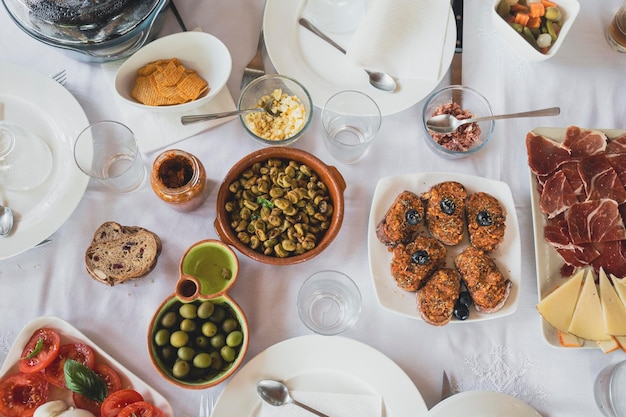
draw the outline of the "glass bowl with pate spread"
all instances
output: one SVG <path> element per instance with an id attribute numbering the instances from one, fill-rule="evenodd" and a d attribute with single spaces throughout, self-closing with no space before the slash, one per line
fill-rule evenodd
<path id="1" fill-rule="evenodd" d="M 286 146 L 292 144 L 302 137 L 312 119 L 313 105 L 311 97 L 305 87 L 297 81 L 288 77 L 277 74 L 268 74 L 254 80 L 244 88 L 238 102 L 238 109 L 263 108 L 268 100 L 274 100 L 272 111 L 278 113 L 274 117 L 266 112 L 252 112 L 241 115 L 240 119 L 246 131 L 258 142 L 266 146 Z"/>
<path id="2" fill-rule="evenodd" d="M 202 205 L 208 194 L 208 190 L 206 174 L 204 167 L 197 157 L 185 151 L 174 149 L 165 151 L 158 155 L 154 161 L 150 177 L 151 187 L 157 196 L 178 211 L 191 211 Z"/>
<path id="3" fill-rule="evenodd" d="M 484 148 L 492 137 L 495 125 L 493 120 L 467 124 L 461 126 L 452 133 L 445 134 L 433 132 L 427 128 L 426 122 L 430 117 L 446 113 L 451 114 L 458 119 L 465 119 L 473 117 L 493 116 L 493 112 L 487 99 L 477 91 L 469 87 L 458 85 L 451 85 L 435 92 L 425 99 L 422 116 L 423 137 L 430 150 L 437 155 L 446 159 L 456 159 L 465 157 L 477 152 Z"/>

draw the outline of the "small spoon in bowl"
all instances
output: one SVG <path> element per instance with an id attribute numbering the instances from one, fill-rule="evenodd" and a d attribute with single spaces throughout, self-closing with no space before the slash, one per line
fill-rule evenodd
<path id="1" fill-rule="evenodd" d="M 371 71 L 366 69 L 364 69 L 368 75 L 370 84 L 376 88 L 384 91 L 393 92 L 398 87 L 393 77 L 386 73 L 382 72 Z M 299 18 L 299 24 L 307 29 L 336 48 L 345 55 L 348 52 L 343 48 L 325 34 L 318 28 L 311 23 L 307 18 Z"/>
<path id="2" fill-rule="evenodd" d="M 5 236 L 9 234 L 12 230 L 14 221 L 13 211 L 8 207 L 0 205 L 0 236 Z"/>
<path id="3" fill-rule="evenodd" d="M 560 107 L 551 107 L 532 111 L 508 114 L 481 117 L 477 117 L 465 119 L 458 119 L 454 116 L 450 114 L 442 114 L 429 118 L 426 122 L 426 127 L 430 130 L 437 133 L 446 134 L 454 132 L 459 127 L 465 124 L 486 121 L 502 119 L 525 117 L 552 116 L 560 114 Z"/>
<path id="4" fill-rule="evenodd" d="M 234 116 L 242 114 L 250 113 L 265 112 L 273 117 L 279 117 L 281 113 L 279 110 L 274 110 L 275 98 L 267 101 L 263 107 L 230 111 L 218 113 L 195 115 L 181 116 L 181 123 L 185 125 L 202 121 L 208 121 L 226 117 Z"/>
<path id="5" fill-rule="evenodd" d="M 279 381 L 267 379 L 257 381 L 257 391 L 263 400 L 269 404 L 275 406 L 280 406 L 292 403 L 320 417 L 328 417 L 327 415 L 306 405 L 299 402 L 292 398 L 286 385 Z"/>

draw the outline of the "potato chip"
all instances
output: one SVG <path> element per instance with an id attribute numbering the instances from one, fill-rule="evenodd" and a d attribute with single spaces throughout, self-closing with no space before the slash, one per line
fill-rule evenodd
<path id="1" fill-rule="evenodd" d="M 187 103 L 196 99 L 209 90 L 208 83 L 193 70 L 185 68 L 180 60 L 175 58 L 154 61 L 148 64 L 138 70 L 137 75 L 131 96 L 141 103 L 146 105 L 157 106 L 163 106 Z"/>

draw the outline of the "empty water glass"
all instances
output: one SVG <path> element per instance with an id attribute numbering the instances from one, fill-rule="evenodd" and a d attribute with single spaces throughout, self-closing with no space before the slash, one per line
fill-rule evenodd
<path id="1" fill-rule="evenodd" d="M 97 180 L 111 189 L 121 193 L 127 193 L 137 190 L 145 184 L 146 170 L 133 132 L 123 124 L 113 121 L 99 121 L 85 128 L 79 135 L 74 146 L 74 157 L 78 166 L 84 173 Z"/>
<path id="2" fill-rule="evenodd" d="M 42 139 L 20 125 L 7 122 L 0 122 L 0 187 L 9 190 L 24 191 L 32 189 L 42 184 L 49 175 L 52 167 L 52 155 L 49 147 Z"/>

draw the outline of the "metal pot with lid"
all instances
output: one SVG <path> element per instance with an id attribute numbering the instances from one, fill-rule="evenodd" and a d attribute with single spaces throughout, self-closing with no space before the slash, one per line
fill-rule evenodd
<path id="1" fill-rule="evenodd" d="M 162 14 L 170 0 L 1 0 L 13 20 L 20 28 L 32 37 L 46 44 L 64 49 L 68 54 L 79 60 L 90 62 L 105 62 L 124 58 L 131 55 L 159 32 L 163 23 Z"/>

